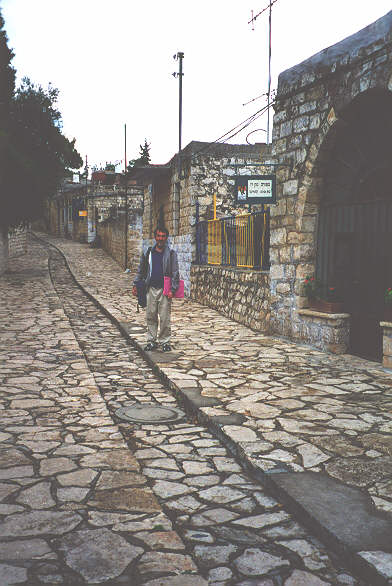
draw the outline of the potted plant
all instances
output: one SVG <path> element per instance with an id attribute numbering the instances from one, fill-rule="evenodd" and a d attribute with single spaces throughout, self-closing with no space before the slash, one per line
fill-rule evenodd
<path id="1" fill-rule="evenodd" d="M 389 322 L 392 322 L 392 288 L 390 287 L 385 290 L 384 299 L 385 304 L 384 309 L 384 319 Z"/>
<path id="2" fill-rule="evenodd" d="M 324 289 L 324 295 L 321 300 L 323 304 L 325 312 L 330 313 L 339 313 L 343 311 L 343 303 L 339 294 L 338 290 L 335 286 L 331 286 L 327 285 Z"/>
<path id="3" fill-rule="evenodd" d="M 304 289 L 305 295 L 308 299 L 311 304 L 316 300 L 320 298 L 322 288 L 321 284 L 319 280 L 312 276 L 306 276 L 304 280 Z"/>
<path id="4" fill-rule="evenodd" d="M 336 287 L 329 285 L 325 285 L 314 277 L 308 276 L 304 280 L 304 292 L 308 299 L 310 309 L 326 313 L 339 313 L 343 311 L 343 305 Z"/>

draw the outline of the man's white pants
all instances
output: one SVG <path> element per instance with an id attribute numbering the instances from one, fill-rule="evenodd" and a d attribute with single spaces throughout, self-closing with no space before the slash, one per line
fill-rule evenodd
<path id="1" fill-rule="evenodd" d="M 163 288 L 158 289 L 150 287 L 147 293 L 146 319 L 147 325 L 147 342 L 156 342 L 163 345 L 170 342 L 171 332 L 170 317 L 171 319 L 171 299 L 164 295 L 163 294 Z M 157 338 L 158 328 L 158 316 L 159 318 L 159 334 Z"/>

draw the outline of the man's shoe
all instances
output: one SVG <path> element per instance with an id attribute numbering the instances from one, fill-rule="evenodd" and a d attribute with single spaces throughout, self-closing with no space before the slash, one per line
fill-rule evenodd
<path id="1" fill-rule="evenodd" d="M 148 342 L 146 346 L 144 348 L 145 351 L 152 351 L 156 349 L 157 347 L 157 343 L 155 342 Z"/>
<path id="2" fill-rule="evenodd" d="M 162 349 L 163 352 L 168 352 L 172 350 L 171 346 L 169 345 L 171 344 L 165 343 L 167 344 L 163 344 L 161 349 Z"/>

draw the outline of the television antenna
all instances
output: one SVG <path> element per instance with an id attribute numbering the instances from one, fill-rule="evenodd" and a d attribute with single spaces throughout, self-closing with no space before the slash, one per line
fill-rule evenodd
<path id="1" fill-rule="evenodd" d="M 252 25 L 252 30 L 254 30 L 254 24 L 257 18 L 262 14 L 268 10 L 269 12 L 269 41 L 268 45 L 269 51 L 269 61 L 268 79 L 267 102 L 267 144 L 270 144 L 270 115 L 271 93 L 271 66 L 272 44 L 271 40 L 272 38 L 272 6 L 279 0 L 269 0 L 269 4 L 258 13 L 255 16 L 252 9 L 251 14 L 251 19 L 247 23 Z"/>

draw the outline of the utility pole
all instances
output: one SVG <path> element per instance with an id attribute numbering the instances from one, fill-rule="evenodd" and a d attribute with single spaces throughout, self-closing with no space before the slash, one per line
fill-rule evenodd
<path id="1" fill-rule="evenodd" d="M 125 270 L 127 269 L 128 259 L 128 214 L 129 216 L 128 209 L 127 184 L 127 131 L 126 124 L 124 124 L 124 167 L 125 189 L 125 238 L 124 257 Z"/>
<path id="2" fill-rule="evenodd" d="M 180 176 L 181 164 L 180 159 L 180 155 L 182 147 L 182 84 L 183 70 L 183 66 L 182 62 L 184 57 L 184 52 L 177 52 L 177 54 L 173 56 L 174 59 L 179 61 L 179 71 L 172 74 L 174 77 L 178 77 L 179 81 L 179 137 L 178 158 L 178 173 Z"/>
<path id="3" fill-rule="evenodd" d="M 88 188 L 88 159 L 86 154 L 85 163 L 85 178 L 86 194 L 86 198 L 87 200 Z"/>

